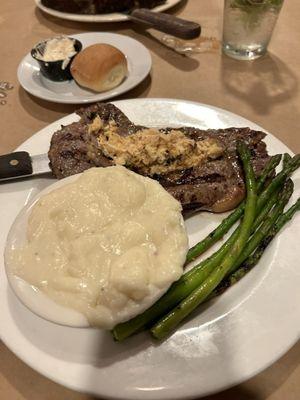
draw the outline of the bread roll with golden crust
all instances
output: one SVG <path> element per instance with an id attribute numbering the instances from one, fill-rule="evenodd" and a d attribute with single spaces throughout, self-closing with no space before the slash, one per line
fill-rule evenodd
<path id="1" fill-rule="evenodd" d="M 71 65 L 71 73 L 75 81 L 80 85 L 98 92 L 107 91 L 119 85 L 123 81 L 127 74 L 127 63 L 125 55 L 119 50 L 113 46 L 106 44 L 94 44 L 81 51 L 74 59 Z"/>

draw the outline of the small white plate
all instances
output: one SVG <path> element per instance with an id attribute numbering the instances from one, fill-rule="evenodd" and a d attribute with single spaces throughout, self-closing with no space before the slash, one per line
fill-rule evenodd
<path id="1" fill-rule="evenodd" d="M 18 68 L 18 79 L 21 85 L 26 91 L 35 96 L 42 99 L 58 103 L 79 104 L 90 103 L 110 99 L 130 90 L 139 84 L 149 74 L 152 64 L 151 56 L 148 50 L 139 42 L 127 36 L 112 33 L 96 32 L 91 32 L 82 34 L 70 35 L 69 36 L 77 39 L 82 42 L 83 48 L 96 43 L 106 43 L 114 46 L 124 53 L 127 59 L 128 67 L 128 75 L 122 83 L 117 87 L 111 90 L 101 93 L 97 93 L 81 87 L 74 81 L 54 82 L 46 78 L 41 74 L 37 61 L 33 59 L 29 52 L 21 62 Z"/>
<path id="2" fill-rule="evenodd" d="M 299 260 L 300 212 L 274 240 L 264 254 L 258 265 L 239 282 L 214 301 L 199 308 L 175 333 L 162 343 L 152 342 L 147 334 L 136 335 L 123 343 L 115 343 L 108 332 L 90 328 L 71 328 L 51 323 L 30 312 L 17 298 L 9 287 L 4 268 L 3 257 L 0 261 L 0 338 L 23 361 L 45 376 L 67 387 L 105 399 L 152 400 L 181 400 L 201 397 L 237 384 L 258 373 L 282 356 L 300 338 L 300 275 Z M 194 126 L 202 129 L 248 126 L 252 129 L 261 130 L 259 126 L 239 116 L 215 107 L 186 101 L 166 99 L 134 99 L 114 102 L 134 123 L 146 126 Z M 0 233 L 0 253 L 4 250 L 7 234 L 18 212 L 42 190 L 53 182 L 53 178 L 45 177 L 11 182 L 0 185 L 1 228 Z M 27 140 L 18 150 L 28 151 L 32 155 L 47 152 L 52 134 L 62 126 L 77 121 L 79 116 L 72 114 L 51 124 Z M 196 243 L 220 223 L 224 215 L 200 212 L 185 220 L 191 246 Z M 267 134 L 266 141 L 270 154 L 290 152 L 288 148 L 271 134 Z M 300 170 L 293 175 L 295 186 L 292 203 L 300 196 Z"/>
<path id="3" fill-rule="evenodd" d="M 89 15 L 68 13 L 57 11 L 53 9 L 46 7 L 42 4 L 41 0 L 35 0 L 37 7 L 47 14 L 59 18 L 73 21 L 88 22 L 115 22 L 126 21 L 130 19 L 127 15 L 120 13 L 113 13 L 103 14 Z M 179 3 L 182 0 L 167 0 L 165 3 L 152 9 L 152 11 L 158 12 L 162 12 L 167 10 Z"/>

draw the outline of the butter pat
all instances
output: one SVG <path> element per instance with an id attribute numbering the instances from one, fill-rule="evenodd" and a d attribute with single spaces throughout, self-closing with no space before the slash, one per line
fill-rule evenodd
<path id="1" fill-rule="evenodd" d="M 118 323 L 129 319 L 143 311 L 155 302 L 182 273 L 188 246 L 188 241 L 181 213 L 181 205 L 154 180 L 143 177 L 120 166 L 104 168 L 93 168 L 80 175 L 77 180 L 51 192 L 40 198 L 33 208 L 28 222 L 27 241 L 23 247 L 11 250 L 9 256 L 9 264 L 13 273 L 36 287 L 58 303 L 78 311 L 85 315 L 91 325 L 110 329 Z"/>
<path id="2" fill-rule="evenodd" d="M 72 39 L 67 37 L 58 37 L 49 40 L 45 42 L 43 46 L 43 50 L 37 47 L 37 52 L 36 58 L 42 61 L 49 62 L 64 60 L 66 61 L 66 66 L 70 59 L 77 53 L 74 46 L 76 42 Z"/>
<path id="3" fill-rule="evenodd" d="M 113 160 L 115 164 L 133 168 L 139 172 L 150 176 L 159 175 L 191 168 L 205 163 L 210 159 L 215 159 L 223 154 L 224 148 L 218 139 L 208 138 L 201 140 L 195 140 L 189 137 L 179 130 L 173 129 L 166 133 L 162 132 L 157 129 L 149 128 L 142 129 L 131 135 L 123 136 L 118 133 L 117 128 L 114 122 L 110 122 L 105 125 L 98 115 L 88 127 L 89 134 L 98 134 L 98 144 L 99 148 L 103 154 Z"/>

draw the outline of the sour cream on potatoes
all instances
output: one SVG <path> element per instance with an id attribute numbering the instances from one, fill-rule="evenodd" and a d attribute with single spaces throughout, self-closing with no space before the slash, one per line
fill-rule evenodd
<path id="1" fill-rule="evenodd" d="M 109 329 L 118 323 L 127 320 L 140 313 L 154 303 L 183 272 L 183 266 L 188 248 L 188 241 L 181 213 L 181 205 L 156 181 L 139 175 L 120 166 L 103 168 L 93 168 L 80 175 L 77 180 L 51 192 L 40 198 L 33 208 L 28 222 L 27 243 L 21 248 L 10 250 L 9 263 L 13 273 L 41 290 L 57 303 L 76 310 L 85 315 L 91 325 Z"/>

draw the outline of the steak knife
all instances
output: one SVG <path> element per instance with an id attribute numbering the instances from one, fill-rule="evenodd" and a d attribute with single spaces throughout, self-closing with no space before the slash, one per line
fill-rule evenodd
<path id="1" fill-rule="evenodd" d="M 49 166 L 49 160 L 47 154 L 45 154 L 30 156 L 28 152 L 22 151 L 16 152 L 0 156 L 0 182 L 13 179 L 39 175 L 48 173 L 51 173 L 51 170 Z"/>
<path id="2" fill-rule="evenodd" d="M 171 35 L 178 37 L 182 39 L 193 39 L 199 37 L 201 30 L 201 26 L 194 22 L 182 19 L 166 13 L 154 12 L 148 9 L 142 8 L 137 8 L 125 14 L 129 17 L 129 19 L 136 23 L 141 24 L 147 27 L 152 28 Z"/>

